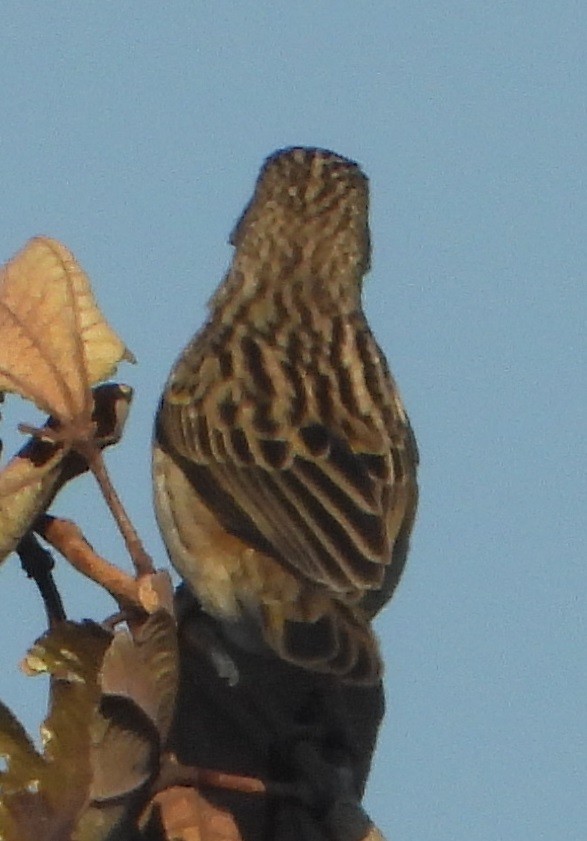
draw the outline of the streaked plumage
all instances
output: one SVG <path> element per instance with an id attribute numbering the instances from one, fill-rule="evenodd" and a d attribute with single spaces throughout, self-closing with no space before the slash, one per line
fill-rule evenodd
<path id="1" fill-rule="evenodd" d="M 265 161 L 252 198 L 230 238 L 236 250 L 227 275 L 210 303 L 210 319 L 184 350 L 170 376 L 157 414 L 154 451 L 154 481 L 157 516 L 171 559 L 204 608 L 234 631 L 258 626 L 266 642 L 284 659 L 355 682 L 373 682 L 380 676 L 380 657 L 369 621 L 391 595 L 404 566 L 417 502 L 417 452 L 410 425 L 383 355 L 371 333 L 361 307 L 361 281 L 369 266 L 368 183 L 356 164 L 325 150 L 296 148 L 280 151 Z"/>

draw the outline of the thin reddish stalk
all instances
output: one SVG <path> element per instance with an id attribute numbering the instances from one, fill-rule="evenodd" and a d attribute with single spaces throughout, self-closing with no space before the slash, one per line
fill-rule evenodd
<path id="1" fill-rule="evenodd" d="M 138 577 L 143 575 L 152 574 L 155 570 L 153 562 L 151 558 L 144 548 L 143 544 L 126 511 L 120 498 L 111 481 L 100 449 L 93 442 L 86 448 L 80 448 L 80 454 L 86 458 L 88 465 L 99 485 L 105 500 L 115 520 L 124 540 L 134 565 Z"/>

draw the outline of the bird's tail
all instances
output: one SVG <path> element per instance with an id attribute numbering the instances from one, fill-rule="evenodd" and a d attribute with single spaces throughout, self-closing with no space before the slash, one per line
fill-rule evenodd
<path id="1" fill-rule="evenodd" d="M 313 621 L 295 621 L 288 618 L 277 626 L 270 621 L 263 623 L 266 641 L 283 659 L 309 670 L 338 676 L 345 683 L 369 685 L 376 684 L 382 677 L 382 663 L 376 638 L 368 622 L 356 616 L 350 608 L 332 599 L 329 609 Z"/>

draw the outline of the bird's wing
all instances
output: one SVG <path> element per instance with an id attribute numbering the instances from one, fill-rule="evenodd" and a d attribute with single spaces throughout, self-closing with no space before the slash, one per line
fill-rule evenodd
<path id="1" fill-rule="evenodd" d="M 415 487 L 415 463 L 409 426 L 398 418 L 397 430 L 384 434 L 364 419 L 346 420 L 344 429 L 336 430 L 306 418 L 303 424 L 275 426 L 268 432 L 246 421 L 237 413 L 213 412 L 205 400 L 186 401 L 167 391 L 159 410 L 156 432 L 160 445 L 177 460 L 201 499 L 231 533 L 267 553 L 306 578 L 342 595 L 358 597 L 366 591 L 381 587 L 387 565 L 391 562 L 394 542 L 401 527 Z"/>

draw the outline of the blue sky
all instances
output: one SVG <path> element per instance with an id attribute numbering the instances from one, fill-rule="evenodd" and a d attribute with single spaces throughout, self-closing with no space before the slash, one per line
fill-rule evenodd
<path id="1" fill-rule="evenodd" d="M 580 0 L 505 2 L 390 0 L 375 2 L 174 2 L 33 3 L 22 0 L 3 9 L 0 60 L 0 260 L 5 261 L 33 234 L 55 235 L 71 248 L 90 275 L 102 307 L 140 362 L 119 372 L 137 390 L 125 442 L 107 457 L 116 483 L 149 549 L 165 563 L 150 504 L 149 439 L 158 394 L 174 357 L 205 316 L 205 304 L 231 259 L 227 237 L 248 196 L 263 158 L 277 147 L 295 144 L 322 145 L 359 161 L 372 181 L 373 268 L 364 289 L 367 312 L 399 383 L 420 443 L 422 501 L 411 557 L 400 590 L 377 624 L 386 658 L 388 708 L 366 802 L 387 837 L 411 841 L 478 841 L 585 838 L 587 743 L 585 440 L 586 207 L 585 166 L 587 6 Z M 16 665 L 43 625 L 37 597 L 11 558 L 0 570 L 2 660 L 0 695 L 34 730 L 42 713 L 47 684 L 19 675 Z M 85 477 L 63 493 L 54 510 L 78 521 L 99 552 L 124 565 L 127 561 L 92 482 Z M 101 618 L 113 604 L 60 563 L 58 574 L 72 616 Z M 10 430 L 28 411 L 11 400 L 1 431 L 8 448 L 18 440 Z"/>

